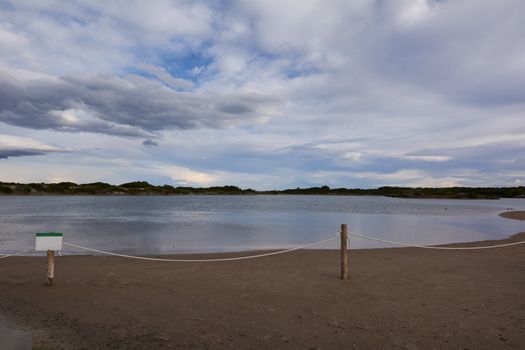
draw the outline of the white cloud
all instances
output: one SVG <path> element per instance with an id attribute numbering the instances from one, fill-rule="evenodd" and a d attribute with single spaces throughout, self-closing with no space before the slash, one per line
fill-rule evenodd
<path id="1" fill-rule="evenodd" d="M 33 139 L 28 138 L 24 137 L 19 137 L 10 135 L 0 134 L 0 147 L 5 148 L 19 149 L 30 148 L 37 149 L 45 151 L 56 151 L 60 150 L 60 148 L 48 145 Z"/>
<path id="2" fill-rule="evenodd" d="M 451 160 L 451 156 L 439 155 L 405 155 L 404 158 L 411 160 L 423 161 L 428 162 L 445 162 Z"/>
<path id="3" fill-rule="evenodd" d="M 0 24 L 0 57 L 7 57 L 20 54 L 22 50 L 26 48 L 30 42 L 26 35 L 14 32 L 8 29 L 10 27 L 4 24 Z"/>
<path id="4" fill-rule="evenodd" d="M 401 1 L 397 1 L 402 4 L 398 18 L 401 25 L 414 25 L 429 18 L 433 14 L 432 11 L 437 11 L 438 4 L 440 3 L 436 2 L 432 6 L 430 1 L 424 0 L 405 0 Z"/>
<path id="5" fill-rule="evenodd" d="M 181 185 L 186 185 L 209 186 L 212 184 L 216 183 L 220 175 L 216 174 L 194 171 L 185 167 L 175 166 L 169 166 L 165 167 L 162 167 L 157 170 L 159 173 L 170 177 L 176 184 Z"/>
<path id="6" fill-rule="evenodd" d="M 72 182 L 82 182 L 84 183 L 102 181 L 111 182 L 116 180 L 111 170 L 100 168 L 93 172 L 93 165 L 87 164 L 83 166 L 70 163 L 66 166 L 63 162 L 58 164 L 46 162 L 35 162 L 29 163 L 20 161 L 23 158 L 18 158 L 10 161 L 10 163 L 0 162 L 0 173 L 3 175 L 1 181 L 26 183 L 33 182 L 59 182 L 63 181 Z"/>
<path id="7" fill-rule="evenodd" d="M 359 152 L 346 152 L 343 154 L 343 158 L 354 162 L 358 162 L 362 160 L 362 154 Z"/>
<path id="8" fill-rule="evenodd" d="M 375 186 L 382 184 L 514 184 L 524 170 L 525 137 L 524 108 L 525 57 L 523 3 L 517 0 L 448 2 L 415 0 L 334 2 L 302 1 L 287 2 L 285 12 L 281 1 L 266 1 L 221 3 L 172 1 L 140 2 L 68 2 L 57 6 L 52 2 L 4 2 L 0 8 L 0 121 L 0 132 L 41 140 L 49 146 L 57 140 L 71 148 L 80 138 L 86 146 L 79 154 L 87 167 L 105 157 L 116 166 L 105 176 L 116 181 L 150 176 L 153 181 L 168 181 L 177 170 L 183 181 L 214 184 L 229 182 L 255 187 L 315 184 Z M 71 160 L 53 153 L 44 156 L 57 162 Z M 175 165 L 171 172 L 149 171 L 153 164 L 165 169 Z M 38 157 L 19 157 L 16 162 L 34 162 Z M 160 144 L 156 147 L 142 147 L 143 139 Z M 110 148 L 112 152 L 93 152 L 94 147 Z M 136 156 L 136 163 L 119 162 Z"/>

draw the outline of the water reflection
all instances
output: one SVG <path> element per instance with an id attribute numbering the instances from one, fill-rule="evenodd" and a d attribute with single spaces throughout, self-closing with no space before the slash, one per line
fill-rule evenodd
<path id="1" fill-rule="evenodd" d="M 135 254 L 148 254 L 190 252 L 213 252 L 285 248 L 321 240 L 337 233 L 341 223 L 347 223 L 350 230 L 369 236 L 414 244 L 433 244 L 501 238 L 525 230 L 525 223 L 501 218 L 496 214 L 509 208 L 525 211 L 525 200 L 516 199 L 467 201 L 461 200 L 422 200 L 375 197 L 301 196 L 241 196 L 127 197 L 0 197 L 0 252 L 8 252 L 34 246 L 34 232 L 43 231 L 64 231 L 66 241 L 95 248 Z M 388 245 L 354 237 L 350 245 L 354 249 L 384 247 Z M 328 248 L 336 248 L 338 243 L 334 241 L 322 246 Z"/>

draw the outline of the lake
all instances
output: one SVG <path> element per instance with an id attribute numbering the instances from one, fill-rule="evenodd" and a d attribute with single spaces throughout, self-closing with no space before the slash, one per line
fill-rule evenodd
<path id="1" fill-rule="evenodd" d="M 0 196 L 0 253 L 8 253 L 34 247 L 35 232 L 53 231 L 64 232 L 64 241 L 93 248 L 133 254 L 216 252 L 287 248 L 318 241 L 336 235 L 342 223 L 347 223 L 350 231 L 369 236 L 413 244 L 437 244 L 502 238 L 525 230 L 525 222 L 499 218 L 498 213 L 508 210 L 525 210 L 525 199 L 477 200 L 449 200 L 346 196 L 284 196 L 257 195 L 250 196 Z M 356 249 L 385 247 L 389 245 L 352 237 L 351 248 Z M 336 248 L 339 244 L 334 240 L 319 248 Z M 79 252 L 67 247 L 63 253 L 75 254 Z"/>

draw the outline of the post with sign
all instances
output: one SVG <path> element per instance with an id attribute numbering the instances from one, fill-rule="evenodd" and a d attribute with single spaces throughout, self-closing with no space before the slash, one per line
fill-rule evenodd
<path id="1" fill-rule="evenodd" d="M 55 232 L 41 232 L 36 234 L 35 251 L 47 251 L 47 276 L 45 284 L 47 286 L 51 286 L 53 282 L 54 276 L 54 254 L 55 250 L 62 250 L 63 233 Z"/>
<path id="2" fill-rule="evenodd" d="M 54 278 L 54 251 L 48 249 L 47 254 L 47 276 L 45 284 L 47 286 L 51 286 Z"/>

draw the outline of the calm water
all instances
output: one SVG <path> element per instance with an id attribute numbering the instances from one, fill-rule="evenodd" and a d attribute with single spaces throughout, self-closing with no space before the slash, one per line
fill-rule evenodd
<path id="1" fill-rule="evenodd" d="M 415 244 L 433 244 L 502 238 L 525 230 L 525 222 L 500 218 L 497 213 L 510 209 L 525 210 L 525 199 L 479 200 L 455 200 L 401 199 L 378 197 L 308 196 L 149 196 L 145 197 L 89 196 L 1 196 L 0 201 L 0 254 L 34 247 L 34 232 L 47 231 L 64 232 L 64 241 L 95 248 L 137 254 L 238 251 L 242 250 L 284 248 L 319 241 L 337 233 L 342 222 L 348 224 L 349 230 L 375 237 Z M 373 248 L 387 246 L 353 237 L 352 248 Z M 323 246 L 331 249 L 337 247 L 337 241 Z M 69 247 L 65 252 L 76 253 Z"/>

